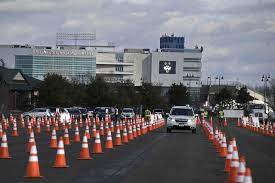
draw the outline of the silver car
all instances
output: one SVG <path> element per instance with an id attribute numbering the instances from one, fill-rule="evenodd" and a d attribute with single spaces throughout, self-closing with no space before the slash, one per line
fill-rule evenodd
<path id="1" fill-rule="evenodd" d="M 31 116 L 36 117 L 45 117 L 43 116 L 49 117 L 51 116 L 50 111 L 48 108 L 34 108 L 34 109 L 28 112 L 24 112 L 23 115 L 24 118 L 33 117 Z"/>
<path id="2" fill-rule="evenodd" d="M 196 133 L 196 122 L 194 112 L 192 107 L 188 106 L 174 106 L 170 111 L 169 115 L 167 119 L 167 132 L 170 133 L 171 133 L 173 129 L 186 130 L 190 130 L 193 132 L 191 133 Z"/>
<path id="3" fill-rule="evenodd" d="M 131 108 L 123 108 L 121 115 L 121 119 L 132 119 L 135 115 L 134 110 Z"/>

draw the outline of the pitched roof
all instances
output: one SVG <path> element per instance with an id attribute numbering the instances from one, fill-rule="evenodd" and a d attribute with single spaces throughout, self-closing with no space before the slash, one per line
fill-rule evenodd
<path id="1" fill-rule="evenodd" d="M 10 86 L 11 89 L 24 90 L 32 90 L 33 88 L 37 88 L 41 82 L 41 81 L 26 75 L 22 73 L 20 69 L 10 69 L 2 67 L 0 67 L 0 78 L 2 81 L 0 82 L 3 82 Z"/>

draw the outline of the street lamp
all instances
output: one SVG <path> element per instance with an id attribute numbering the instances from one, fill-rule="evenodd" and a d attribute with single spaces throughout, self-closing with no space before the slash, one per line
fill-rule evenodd
<path id="1" fill-rule="evenodd" d="M 215 79 L 218 80 L 218 91 L 220 94 L 220 83 L 222 79 L 223 81 L 224 77 L 222 75 L 218 75 L 218 77 L 217 75 Z"/>
<path id="2" fill-rule="evenodd" d="M 208 76 L 207 81 L 207 85 L 210 85 L 211 87 L 211 77 Z M 209 80 L 209 84 L 208 82 Z"/>
<path id="3" fill-rule="evenodd" d="M 264 82 L 264 104 L 266 104 L 266 95 L 267 83 L 270 79 L 270 77 L 271 79 L 270 74 L 263 74 L 261 81 Z M 268 105 L 266 111 L 268 112 Z"/>

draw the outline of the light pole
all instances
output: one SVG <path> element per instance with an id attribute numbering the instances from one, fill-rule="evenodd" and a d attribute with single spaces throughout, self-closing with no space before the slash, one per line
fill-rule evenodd
<path id="1" fill-rule="evenodd" d="M 215 79 L 219 80 L 218 81 L 218 91 L 220 94 L 220 88 L 221 80 L 225 79 L 224 78 L 222 75 L 218 75 L 218 77 L 217 75 Z"/>
<path id="2" fill-rule="evenodd" d="M 266 105 L 266 96 L 267 82 L 268 82 L 270 78 L 270 74 L 263 74 L 261 81 L 264 82 L 264 103 L 267 107 L 266 111 L 268 114 L 268 105 Z"/>
<path id="3" fill-rule="evenodd" d="M 217 75 L 215 79 L 218 80 L 218 94 L 220 98 L 220 88 L 221 80 L 225 79 L 224 78 L 222 75 Z M 221 97 L 221 104 L 223 108 L 223 102 Z"/>
<path id="4" fill-rule="evenodd" d="M 211 86 L 211 77 L 208 76 L 207 81 L 207 85 Z M 208 82 L 209 80 L 209 84 Z"/>

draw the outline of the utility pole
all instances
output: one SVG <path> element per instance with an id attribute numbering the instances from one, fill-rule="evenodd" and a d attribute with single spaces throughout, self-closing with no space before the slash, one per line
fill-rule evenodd
<path id="1" fill-rule="evenodd" d="M 220 90 L 221 80 L 222 80 L 225 78 L 221 75 L 217 75 L 215 79 L 218 80 L 218 94 L 220 97 Z M 223 102 L 221 98 L 221 103 L 223 108 Z"/>
<path id="2" fill-rule="evenodd" d="M 261 81 L 264 82 L 264 104 L 265 104 L 267 108 L 266 109 L 267 114 L 268 112 L 268 105 L 266 105 L 267 101 L 266 102 L 266 97 L 267 83 L 270 79 L 270 77 L 271 79 L 270 74 L 263 74 Z"/>

